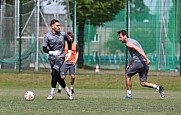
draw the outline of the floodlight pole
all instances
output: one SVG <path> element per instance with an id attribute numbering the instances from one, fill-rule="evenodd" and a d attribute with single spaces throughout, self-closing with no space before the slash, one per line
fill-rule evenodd
<path id="1" fill-rule="evenodd" d="M 40 5 L 40 1 L 38 0 L 36 0 L 36 15 L 37 13 L 36 18 L 36 22 L 37 20 L 36 25 L 37 26 L 36 29 L 37 29 L 36 32 L 37 32 L 36 35 L 36 40 L 37 38 L 36 43 L 36 58 L 35 67 L 35 71 L 38 71 L 39 61 L 38 62 L 39 54 L 38 56 L 39 48 L 39 19 Z"/>
<path id="2" fill-rule="evenodd" d="M 22 30 L 22 0 L 20 0 L 19 5 L 19 73 L 21 70 L 21 44 Z"/>
<path id="3" fill-rule="evenodd" d="M 126 12 L 127 10 L 126 15 L 126 29 L 128 33 L 129 36 L 130 34 L 130 0 L 127 0 L 126 10 L 127 8 Z M 126 73 L 126 69 L 128 64 L 128 59 L 129 61 L 128 56 L 128 49 L 125 45 L 126 50 L 125 48 L 125 71 Z"/>
<path id="4" fill-rule="evenodd" d="M 74 0 L 74 40 L 77 41 L 76 32 L 76 0 Z"/>
<path id="5" fill-rule="evenodd" d="M 4 10 L 4 1 L 2 0 L 0 2 L 0 38 L 4 38 L 2 36 L 2 26 L 4 14 L 2 13 L 4 13 L 3 8 Z"/>
<path id="6" fill-rule="evenodd" d="M 14 31 L 14 42 L 15 46 L 14 51 L 15 55 L 17 52 L 17 40 L 19 32 L 18 27 L 19 29 L 19 18 L 18 14 L 19 16 L 19 11 L 20 7 L 19 9 L 20 2 L 19 4 L 20 1 L 19 0 L 15 0 L 15 19 L 14 26 L 15 24 Z M 14 68 L 16 71 L 17 67 L 17 62 L 15 62 Z"/>

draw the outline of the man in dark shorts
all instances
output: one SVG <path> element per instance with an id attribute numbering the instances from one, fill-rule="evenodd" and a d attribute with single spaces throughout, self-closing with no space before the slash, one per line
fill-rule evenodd
<path id="1" fill-rule="evenodd" d="M 70 32 L 66 33 L 68 34 L 70 39 L 72 43 L 72 54 L 70 58 L 70 60 L 64 62 L 64 63 L 61 68 L 61 76 L 63 80 L 64 78 L 65 80 L 68 70 L 71 77 L 70 88 L 73 94 L 74 92 L 74 83 L 75 79 L 76 67 L 76 63 L 78 59 L 79 53 L 79 47 L 78 45 L 74 39 L 74 35 Z M 68 47 L 66 42 L 65 45 L 66 43 L 65 48 L 65 54 L 69 53 L 68 52 Z M 61 85 L 59 85 L 58 93 L 61 93 Z"/>
<path id="2" fill-rule="evenodd" d="M 126 99 L 132 99 L 132 95 L 131 90 L 132 86 L 131 77 L 137 73 L 139 74 L 140 81 L 140 85 L 144 87 L 154 88 L 158 90 L 162 99 L 164 96 L 164 88 L 155 84 L 148 82 L 147 83 L 147 78 L 148 74 L 150 61 L 147 57 L 138 41 L 134 39 L 130 38 L 129 37 L 127 31 L 123 30 L 121 30 L 117 32 L 119 39 L 122 43 L 126 43 L 126 45 L 132 58 L 132 59 L 126 69 L 126 84 L 127 94 L 125 98 Z"/>
<path id="3" fill-rule="evenodd" d="M 71 56 L 71 42 L 69 36 L 68 37 L 67 33 L 63 32 L 60 31 L 60 24 L 59 20 L 53 19 L 50 24 L 52 29 L 52 30 L 46 33 L 44 37 L 43 45 L 42 46 L 45 53 L 49 54 L 49 60 L 52 72 L 51 70 L 51 74 L 52 78 L 51 83 L 51 89 L 50 94 L 47 98 L 48 100 L 52 100 L 54 98 L 57 82 L 63 87 L 70 99 L 73 99 L 72 94 L 70 90 L 66 85 L 64 80 L 60 77 L 60 69 L 64 62 L 65 58 L 64 50 L 65 46 L 65 41 L 67 41 L 68 47 L 68 51 L 67 58 L 65 59 L 69 60 Z"/>

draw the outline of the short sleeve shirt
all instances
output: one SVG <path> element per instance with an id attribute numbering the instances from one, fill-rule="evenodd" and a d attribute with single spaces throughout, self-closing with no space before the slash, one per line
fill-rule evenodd
<path id="1" fill-rule="evenodd" d="M 138 52 L 136 50 L 129 48 L 127 49 L 129 50 L 131 57 L 134 59 L 132 60 L 139 61 L 145 61 L 144 57 Z M 130 38 L 128 38 L 128 42 L 131 42 L 142 50 L 143 50 L 140 44 L 137 40 Z"/>

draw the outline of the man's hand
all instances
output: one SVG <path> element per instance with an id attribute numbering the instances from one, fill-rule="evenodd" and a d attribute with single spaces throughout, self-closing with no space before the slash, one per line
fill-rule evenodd
<path id="1" fill-rule="evenodd" d="M 73 50 L 68 50 L 68 54 L 67 52 L 65 61 L 69 61 L 71 57 L 72 51 Z"/>
<path id="2" fill-rule="evenodd" d="M 54 51 L 49 51 L 49 54 L 55 56 L 55 57 L 59 56 L 61 52 L 59 51 L 61 50 L 56 50 Z"/>
<path id="3" fill-rule="evenodd" d="M 148 58 L 146 61 L 147 66 L 148 65 L 150 65 L 150 60 Z"/>

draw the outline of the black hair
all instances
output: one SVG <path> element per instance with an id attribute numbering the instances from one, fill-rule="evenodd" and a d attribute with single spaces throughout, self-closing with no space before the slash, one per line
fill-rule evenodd
<path id="1" fill-rule="evenodd" d="M 67 32 L 67 34 L 73 38 L 74 38 L 74 36 L 72 32 Z"/>
<path id="2" fill-rule="evenodd" d="M 126 30 L 120 30 L 116 33 L 119 34 L 121 33 L 124 37 L 126 35 L 129 39 L 129 36 Z"/>
<path id="3" fill-rule="evenodd" d="M 71 35 L 72 41 L 74 41 L 74 34 L 71 32 L 67 32 L 67 33 L 70 37 Z"/>
<path id="4" fill-rule="evenodd" d="M 56 19 L 52 19 L 50 25 L 51 26 L 57 22 L 61 22 L 60 21 Z"/>

